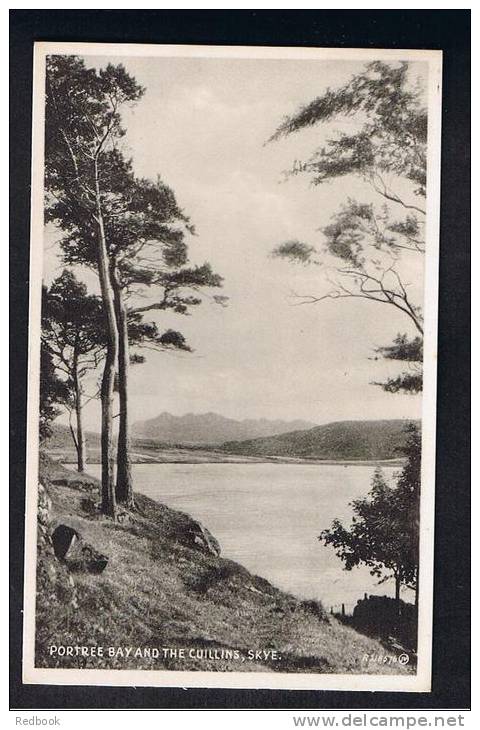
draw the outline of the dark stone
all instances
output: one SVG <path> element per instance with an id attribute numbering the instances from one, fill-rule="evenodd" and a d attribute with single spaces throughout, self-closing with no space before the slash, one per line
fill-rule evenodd
<path id="1" fill-rule="evenodd" d="M 54 531 L 52 535 L 52 542 L 56 557 L 64 561 L 70 570 L 74 571 L 98 574 L 104 571 L 108 564 L 109 558 L 99 552 L 94 548 L 83 540 L 77 531 L 66 525 L 61 524 Z"/>
<path id="2" fill-rule="evenodd" d="M 81 548 L 79 556 L 67 562 L 71 571 L 84 572 L 88 572 L 94 574 L 99 574 L 103 572 L 107 566 L 109 558 L 95 550 L 92 546 L 86 544 Z"/>
<path id="3" fill-rule="evenodd" d="M 52 535 L 52 543 L 56 557 L 60 559 L 65 559 L 70 551 L 72 551 L 79 539 L 79 534 L 72 528 L 66 525 L 62 524 L 57 526 Z"/>

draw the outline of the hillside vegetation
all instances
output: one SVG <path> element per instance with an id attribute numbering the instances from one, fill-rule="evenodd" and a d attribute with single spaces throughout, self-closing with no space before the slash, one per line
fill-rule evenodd
<path id="1" fill-rule="evenodd" d="M 266 438 L 253 439 L 240 442 L 225 442 L 221 448 L 226 452 L 254 456 L 271 456 L 298 457 L 331 460 L 387 460 L 402 457 L 402 449 L 405 443 L 405 420 L 373 420 L 371 421 L 340 421 L 304 430 L 296 431 Z"/>
<path id="2" fill-rule="evenodd" d="M 72 435 L 68 426 L 54 422 L 51 427 L 51 434 L 43 443 L 43 447 L 47 450 L 63 450 L 67 449 L 73 451 L 74 445 Z M 85 435 L 88 446 L 96 449 L 100 449 L 100 434 L 88 431 Z"/>
<path id="3" fill-rule="evenodd" d="M 97 507 L 99 483 L 93 478 L 68 470 L 44 456 L 40 468 L 39 541 L 37 580 L 37 622 L 36 665 L 42 667 L 128 668 L 225 671 L 281 671 L 339 673 L 404 673 L 412 670 L 397 665 L 383 665 L 365 658 L 379 655 L 383 650 L 379 642 L 362 635 L 325 614 L 320 603 L 301 600 L 277 589 L 264 579 L 253 575 L 237 563 L 220 557 L 216 540 L 190 516 L 137 494 L 135 511 L 122 513 L 119 522 L 113 522 L 100 514 Z M 51 535 L 59 524 L 73 528 L 94 551 L 108 558 L 108 566 L 99 574 L 72 568 L 54 556 Z M 90 647 L 90 656 L 60 657 L 49 653 L 50 645 Z M 163 655 L 163 648 L 175 649 L 177 656 Z M 100 647 L 104 647 L 104 657 L 92 656 Z M 109 656 L 108 646 L 120 650 Z M 157 658 L 150 650 L 155 648 L 160 652 Z"/>

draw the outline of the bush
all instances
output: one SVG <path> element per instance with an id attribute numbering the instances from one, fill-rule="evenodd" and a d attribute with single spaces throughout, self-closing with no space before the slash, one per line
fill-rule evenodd
<path id="1" fill-rule="evenodd" d="M 394 636 L 412 648 L 416 648 L 417 620 L 416 607 L 412 604 L 386 596 L 380 596 L 372 595 L 367 598 L 359 600 L 353 611 L 352 625 L 359 630 L 382 637 Z"/>

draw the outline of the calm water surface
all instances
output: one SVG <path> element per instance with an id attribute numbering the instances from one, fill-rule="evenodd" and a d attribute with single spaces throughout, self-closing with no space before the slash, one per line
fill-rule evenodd
<path id="1" fill-rule="evenodd" d="M 188 513 L 203 523 L 220 542 L 223 556 L 237 561 L 253 572 L 266 578 L 275 585 L 302 597 L 320 599 L 327 608 L 341 603 L 354 604 L 365 593 L 392 593 L 390 582 L 379 587 L 366 568 L 356 568 L 349 572 L 343 570 L 341 562 L 330 548 L 326 547 L 317 540 L 318 533 L 330 526 L 333 519 L 349 520 L 352 511 L 348 503 L 367 494 L 374 468 L 370 466 L 253 463 L 243 464 L 136 464 L 133 469 L 136 490 L 171 507 Z M 395 471 L 395 467 L 385 467 L 384 474 L 390 477 Z M 90 465 L 88 470 L 98 476 L 99 465 Z"/>

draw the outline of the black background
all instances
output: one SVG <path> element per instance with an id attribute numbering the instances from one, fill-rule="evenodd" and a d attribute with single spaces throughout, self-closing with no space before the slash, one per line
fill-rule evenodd
<path id="1" fill-rule="evenodd" d="M 382 709 L 448 709 L 469 707 L 470 637 L 470 527 L 469 487 L 470 341 L 470 205 L 470 10 L 357 10 L 353 11 L 157 10 L 10 10 L 11 92 L 11 182 L 11 330 L 10 341 L 11 363 L 11 583 L 11 708 L 21 709 L 181 708 L 186 709 L 255 708 Z M 32 70 L 33 42 L 37 41 L 69 41 L 192 44 L 439 49 L 444 51 L 439 336 L 433 676 L 432 693 L 294 691 L 94 687 L 22 685 L 21 679 L 25 457 L 29 259 Z"/>

